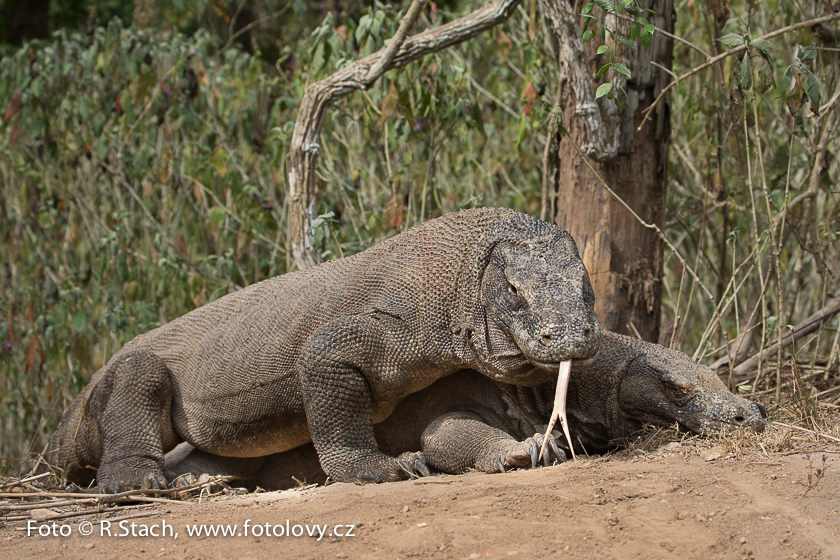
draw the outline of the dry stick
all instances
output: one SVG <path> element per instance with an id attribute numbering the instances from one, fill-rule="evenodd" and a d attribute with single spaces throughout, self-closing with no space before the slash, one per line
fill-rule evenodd
<path id="1" fill-rule="evenodd" d="M 25 511 L 34 509 L 38 509 L 46 507 L 55 507 L 71 505 L 78 505 L 95 504 L 99 502 L 96 498 L 88 498 L 90 499 L 76 500 L 52 501 L 43 501 L 34 503 L 30 503 L 18 505 L 6 505 L 0 506 L 0 512 L 11 511 Z"/>
<path id="2" fill-rule="evenodd" d="M 789 346 L 794 340 L 794 336 L 804 336 L 818 329 L 821 323 L 830 318 L 835 314 L 840 312 L 840 297 L 836 297 L 831 300 L 821 309 L 794 327 L 793 332 L 785 335 L 781 341 L 782 348 Z M 745 376 L 755 368 L 759 361 L 767 358 L 778 349 L 779 341 L 776 344 L 755 354 L 741 364 L 734 368 L 733 372 L 735 376 Z"/>
<path id="3" fill-rule="evenodd" d="M 43 473 L 38 475 L 25 478 L 20 480 L 14 481 L 10 481 L 0 484 L 0 488 L 10 487 L 40 479 L 51 475 L 53 473 Z"/>
<path id="4" fill-rule="evenodd" d="M 818 432 L 805 428 L 797 426 L 774 421 L 773 424 L 779 426 L 791 428 L 797 430 L 808 433 L 834 441 L 840 443 L 840 439 Z"/>
<path id="5" fill-rule="evenodd" d="M 743 45 L 727 51 L 709 59 L 704 63 L 685 73 L 675 80 L 669 83 L 660 93 L 651 105 L 645 112 L 644 117 L 637 130 L 641 130 L 649 118 L 652 112 L 666 94 L 675 86 L 686 79 L 730 56 L 738 54 L 747 49 L 747 45 Z M 833 14 L 797 23 L 771 32 L 752 40 L 768 40 L 789 32 L 823 23 L 833 21 L 840 18 L 840 12 Z"/>
<path id="6" fill-rule="evenodd" d="M 315 187 L 315 163 L 320 150 L 319 141 L 326 110 L 336 101 L 354 91 L 367 89 L 387 70 L 403 66 L 418 59 L 469 39 L 508 19 L 521 0 L 499 0 L 456 20 L 405 39 L 407 33 L 413 25 L 426 0 L 414 0 L 407 16 L 387 48 L 350 64 L 321 81 L 308 86 L 300 105 L 290 149 L 289 196 L 292 201 L 289 211 L 290 241 L 295 262 L 301 269 L 313 265 L 321 258 L 313 250 L 314 234 L 311 230 Z"/>

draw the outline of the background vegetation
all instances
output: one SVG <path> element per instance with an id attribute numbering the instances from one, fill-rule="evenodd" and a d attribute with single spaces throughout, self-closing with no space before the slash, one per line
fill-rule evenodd
<path id="1" fill-rule="evenodd" d="M 138 28 L 115 18 L 90 27 L 80 19 L 56 30 L 49 40 L 32 41 L 0 58 L 0 230 L 0 453 L 9 468 L 42 446 L 68 403 L 122 343 L 209 301 L 290 268 L 286 226 L 287 154 L 298 103 L 307 83 L 328 75 L 343 63 L 379 49 L 395 30 L 400 5 L 324 2 L 254 2 L 253 27 L 236 37 L 236 4 L 219 0 L 143 4 L 157 10 L 159 24 Z M 710 364 L 749 325 L 755 335 L 742 352 L 750 354 L 836 297 L 840 219 L 835 105 L 840 84 L 836 23 L 817 30 L 802 29 L 750 47 L 748 61 L 732 56 L 680 83 L 672 92 L 672 137 L 668 212 L 663 231 L 674 247 L 666 250 L 663 304 L 668 343 Z M 319 162 L 318 245 L 327 260 L 355 253 L 410 226 L 451 210 L 482 205 L 507 206 L 540 215 L 542 157 L 549 116 L 538 97 L 555 72 L 537 1 L 530 0 L 502 27 L 386 76 L 369 91 L 346 98 L 328 114 Z M 696 0 L 678 4 L 674 73 L 680 75 L 741 40 L 827 13 L 821 3 Z M 731 376 L 742 392 L 767 392 L 780 402 L 804 406 L 818 393 L 825 409 L 837 406 L 838 321 L 834 317 L 794 346 L 798 362 L 775 356 L 745 376 Z M 433 5 L 423 16 L 423 25 L 436 25 L 470 11 L 472 2 Z M 801 383 L 790 383 L 797 362 L 807 367 Z M 687 273 L 681 259 L 698 272 L 699 283 Z"/>

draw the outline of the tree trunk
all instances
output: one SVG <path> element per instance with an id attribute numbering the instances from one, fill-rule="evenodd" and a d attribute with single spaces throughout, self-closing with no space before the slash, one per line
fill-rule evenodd
<path id="1" fill-rule="evenodd" d="M 573 235 L 589 272 L 597 298 L 596 312 L 602 328 L 655 342 L 659 339 L 663 245 L 656 232 L 643 226 L 617 201 L 608 193 L 578 154 L 573 145 L 584 146 L 590 143 L 585 121 L 577 107 L 575 87 L 562 87 L 565 83 L 573 84 L 575 77 L 561 61 L 560 107 L 564 109 L 566 126 L 569 132 L 561 141 L 557 155 L 559 170 L 555 184 L 554 221 Z M 619 49 L 617 61 L 626 62 L 633 76 L 623 84 L 628 96 L 620 98 L 624 110 L 616 111 L 605 98 L 600 99 L 605 122 L 618 122 L 618 151 L 614 158 L 599 163 L 591 158 L 589 162 L 605 181 L 641 218 L 662 228 L 664 223 L 668 156 L 670 137 L 669 104 L 666 100 L 658 105 L 645 127 L 638 131 L 643 112 L 671 79 L 665 71 L 653 65 L 652 61 L 665 68 L 671 68 L 672 41 L 657 31 L 648 49 L 639 45 L 636 50 Z M 659 28 L 672 34 L 674 27 L 673 0 L 650 0 L 643 3 L 660 15 L 648 19 Z M 592 76 L 607 61 L 605 56 L 594 56 L 597 45 L 595 40 L 586 46 Z M 574 5 L 574 14 L 580 14 L 583 2 Z M 614 128 L 607 131 L 607 138 L 614 138 Z M 629 37 L 629 23 L 622 34 Z"/>

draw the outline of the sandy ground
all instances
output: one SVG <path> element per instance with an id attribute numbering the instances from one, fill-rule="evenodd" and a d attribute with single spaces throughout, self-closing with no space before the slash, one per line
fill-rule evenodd
<path id="1" fill-rule="evenodd" d="M 100 535 L 99 517 L 91 517 L 93 535 L 79 535 L 81 529 L 92 528 L 82 516 L 55 522 L 67 524 L 68 537 L 27 535 L 25 522 L 8 522 L 0 527 L 0 558 L 122 558 L 367 558 L 635 558 L 760 558 L 840 558 L 840 454 L 827 452 L 825 474 L 817 480 L 816 469 L 822 466 L 822 454 L 817 447 L 810 454 L 752 453 L 735 456 L 707 441 L 701 448 L 674 442 L 650 452 L 631 452 L 544 468 L 491 475 L 473 474 L 378 485 L 335 484 L 307 490 L 217 497 L 184 504 L 158 504 L 146 509 L 121 511 L 119 515 L 156 512 L 151 516 L 126 520 L 126 530 L 160 532 L 165 525 L 166 536 L 122 536 L 118 520 L 112 523 L 111 537 Z M 189 526 L 234 525 L 235 536 L 188 536 Z M 322 538 L 308 536 L 305 525 L 326 527 Z M 302 530 L 303 537 L 285 536 Z"/>

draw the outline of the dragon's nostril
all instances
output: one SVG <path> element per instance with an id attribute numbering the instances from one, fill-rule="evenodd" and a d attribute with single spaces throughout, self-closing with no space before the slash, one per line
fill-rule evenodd
<path id="1" fill-rule="evenodd" d="M 585 329 L 584 327 L 583 333 L 584 337 L 589 338 L 591 335 L 591 329 L 590 327 L 586 327 Z"/>
<path id="2" fill-rule="evenodd" d="M 735 423 L 736 422 L 739 423 L 743 423 L 745 419 L 744 416 L 740 415 L 739 415 L 734 418 Z"/>
<path id="3" fill-rule="evenodd" d="M 551 342 L 552 338 L 550 334 L 544 333 L 540 335 L 540 342 L 544 344 L 548 344 Z"/>

